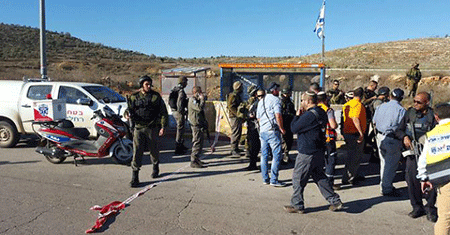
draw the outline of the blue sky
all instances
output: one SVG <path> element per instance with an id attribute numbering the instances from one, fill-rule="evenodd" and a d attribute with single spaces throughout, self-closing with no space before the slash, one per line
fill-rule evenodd
<path id="1" fill-rule="evenodd" d="M 46 0 L 46 23 L 47 30 L 59 32 L 68 32 L 72 35 L 86 41 L 101 43 L 108 46 L 162 56 L 192 58 L 216 56 L 299 56 L 321 52 L 321 42 L 313 32 L 316 20 L 323 0 L 285 0 L 281 1 L 265 0 L 135 0 L 128 1 L 118 0 L 80 0 L 74 1 Z M 326 5 L 325 34 L 326 51 L 362 44 L 418 38 L 450 35 L 450 5 L 448 0 L 407 0 L 403 1 L 387 0 L 327 0 Z M 39 0 L 0 0 L 0 22 L 34 27 L 39 28 Z"/>

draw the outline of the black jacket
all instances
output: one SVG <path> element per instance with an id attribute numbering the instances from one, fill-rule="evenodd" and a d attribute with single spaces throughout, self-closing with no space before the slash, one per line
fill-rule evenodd
<path id="1" fill-rule="evenodd" d="M 325 131 L 328 120 L 327 113 L 321 108 L 317 106 L 309 109 L 304 113 L 300 116 L 295 116 L 291 124 L 291 128 L 292 132 L 297 134 L 297 149 L 299 153 L 306 154 L 312 154 L 321 151 L 325 151 Z M 313 108 L 316 112 L 317 116 L 311 111 Z"/>

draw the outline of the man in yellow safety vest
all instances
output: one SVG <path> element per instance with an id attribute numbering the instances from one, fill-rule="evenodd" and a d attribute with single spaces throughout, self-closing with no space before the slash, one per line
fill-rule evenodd
<path id="1" fill-rule="evenodd" d="M 421 181 L 421 187 L 423 192 L 425 193 L 434 187 L 438 187 L 437 205 L 438 211 L 438 219 L 435 225 L 435 234 L 450 234 L 450 103 L 444 103 L 436 106 L 434 110 L 436 119 L 439 124 L 436 127 L 426 134 L 427 138 L 425 142 L 423 150 L 418 162 L 418 177 Z"/>

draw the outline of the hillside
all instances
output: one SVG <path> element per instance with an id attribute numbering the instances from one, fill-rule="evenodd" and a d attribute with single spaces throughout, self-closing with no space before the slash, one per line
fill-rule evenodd
<path id="1" fill-rule="evenodd" d="M 147 74 L 157 77 L 163 69 L 185 66 L 207 66 L 212 68 L 215 74 L 219 74 L 217 64 L 227 62 L 289 62 L 293 63 L 302 62 L 316 63 L 320 61 L 320 54 L 297 57 L 293 56 L 285 57 L 233 57 L 225 56 L 205 58 L 177 58 L 161 57 L 108 47 L 99 43 L 87 42 L 72 36 L 68 33 L 47 32 L 47 47 L 48 73 L 49 77 L 59 80 L 78 81 L 101 82 L 102 78 L 108 77 L 117 84 L 124 84 L 128 81 L 135 81 L 137 77 Z M 441 80 L 449 74 L 450 64 L 450 38 L 428 38 L 389 42 L 358 45 L 326 52 L 326 64 L 330 69 L 327 73 L 330 79 L 339 79 L 344 81 L 342 87 L 347 90 L 357 86 L 364 86 L 372 75 L 377 74 L 381 76 L 380 83 L 390 86 L 397 86 L 405 88 L 404 79 L 405 72 L 413 62 L 419 62 L 424 76 L 431 80 L 431 88 L 424 87 L 424 89 L 438 89 Z M 0 79 L 21 79 L 25 77 L 40 77 L 39 46 L 39 29 L 24 26 L 12 25 L 0 23 Z M 392 71 L 364 71 L 364 69 L 395 69 Z M 213 84 L 219 84 L 217 75 Z M 443 99 L 448 99 L 450 95 L 444 94 Z M 443 89 L 448 89 L 448 82 Z"/>
<path id="2" fill-rule="evenodd" d="M 413 62 L 419 62 L 422 68 L 433 69 L 441 69 L 448 70 L 450 67 L 450 36 L 443 38 L 430 38 L 416 39 L 379 43 L 373 43 L 354 46 L 346 48 L 329 51 L 325 53 L 325 62 L 329 67 L 340 68 L 375 69 L 407 69 Z M 299 58 L 304 62 L 311 61 L 317 61 L 321 59 L 319 54 Z M 289 61 L 298 61 L 296 57 Z"/>

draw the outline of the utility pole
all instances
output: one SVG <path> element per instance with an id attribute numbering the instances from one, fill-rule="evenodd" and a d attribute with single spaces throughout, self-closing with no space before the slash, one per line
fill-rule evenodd
<path id="1" fill-rule="evenodd" d="M 45 18 L 45 0 L 40 0 L 40 56 L 41 74 L 41 78 L 44 79 L 48 79 L 47 74 L 47 70 L 46 51 L 46 37 Z"/>

